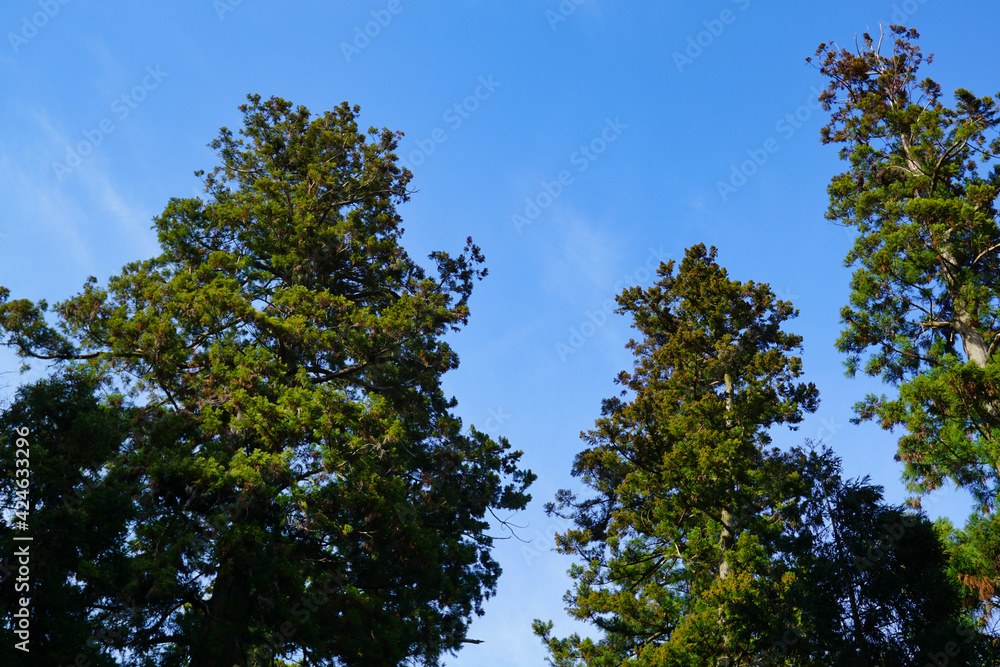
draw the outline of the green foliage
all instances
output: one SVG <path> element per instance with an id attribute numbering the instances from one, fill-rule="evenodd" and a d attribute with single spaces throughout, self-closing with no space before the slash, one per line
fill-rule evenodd
<path id="1" fill-rule="evenodd" d="M 394 205 L 407 199 L 410 174 L 396 165 L 396 134 L 356 128 L 357 107 L 343 106 L 317 117 L 283 100 L 249 97 L 240 138 L 224 127 L 212 145 L 223 163 L 205 178 L 207 199 L 173 199 L 155 221 L 163 254 L 128 265 L 103 288 L 91 277 L 79 295 L 55 305 L 56 326 L 46 320 L 47 304 L 14 300 L 0 287 L 0 328 L 21 356 L 87 365 L 95 376 L 115 381 L 134 404 L 123 463 L 139 488 L 127 513 L 129 578 L 118 597 L 135 605 L 124 665 L 269 665 L 306 658 L 311 664 L 396 665 L 411 659 L 431 665 L 461 645 L 472 617 L 495 590 L 500 568 L 490 555 L 489 512 L 524 508 L 533 474 L 516 466 L 521 454 L 475 430 L 465 432 L 439 382 L 459 361 L 442 336 L 466 324 L 473 281 L 486 275 L 481 254 L 470 238 L 462 255 L 430 254 L 437 270 L 427 273 L 399 246 L 400 220 Z"/>
<path id="2" fill-rule="evenodd" d="M 990 137 L 1000 122 L 995 100 L 957 89 L 953 108 L 942 103 L 940 86 L 931 79 L 918 80 L 917 71 L 925 60 L 916 43 L 917 32 L 892 25 L 893 47 L 887 55 L 868 34 L 856 53 L 824 44 L 817 50 L 820 72 L 831 81 L 820 99 L 833 116 L 822 134 L 824 143 L 838 143 L 850 169 L 832 179 L 828 217 L 859 232 L 845 264 L 854 267 L 850 304 L 841 311 L 844 328 L 837 345 L 846 355 L 849 376 L 859 369 L 899 388 L 896 398 L 870 395 L 857 406 L 858 420 L 873 419 L 887 429 L 905 425 L 897 457 L 906 464 L 904 475 L 912 490 L 921 495 L 951 481 L 972 493 L 982 514 L 972 522 L 989 521 L 1000 489 L 1000 366 L 995 355 L 1000 327 L 1000 240 L 996 204 L 1000 186 L 1000 165 L 996 164 L 1000 139 Z M 981 592 L 987 583 L 1000 580 L 1000 561 L 980 559 L 981 568 L 964 573 L 975 579 Z"/>
<path id="3" fill-rule="evenodd" d="M 28 530 L 15 529 L 17 514 L 10 514 L 11 522 L 0 522 L 0 581 L 0 638 L 0 664 L 44 666 L 74 664 L 78 655 L 85 655 L 92 666 L 108 666 L 117 664 L 107 650 L 112 642 L 100 642 L 94 634 L 103 632 L 110 641 L 123 621 L 121 613 L 108 612 L 126 578 L 128 561 L 125 549 L 127 523 L 134 514 L 129 495 L 128 471 L 122 466 L 128 419 L 123 411 L 98 400 L 96 379 L 83 373 L 68 373 L 19 389 L 14 403 L 0 417 L 0 468 L 13 474 L 0 476 L 0 504 L 7 512 L 26 513 Z M 20 599 L 30 599 L 30 633 L 27 653 L 15 648 L 22 638 L 13 635 L 13 613 L 20 609 Z M 28 575 L 18 582 L 21 558 L 13 555 L 27 546 Z M 22 477 L 12 471 L 29 470 L 27 490 L 16 484 Z M 13 540 L 17 536 L 31 536 L 31 542 Z M 23 448 L 16 444 L 23 433 Z"/>
<path id="4" fill-rule="evenodd" d="M 643 339 L 628 343 L 637 356 L 634 372 L 620 374 L 621 398 L 606 399 L 596 428 L 583 436 L 590 447 L 577 456 L 573 471 L 594 494 L 584 499 L 564 490 L 547 509 L 573 521 L 576 526 L 556 538 L 560 552 L 581 559 L 569 571 L 576 584 L 566 597 L 571 616 L 596 626 L 598 638 L 553 637 L 553 622 L 535 621 L 534 630 L 548 648 L 554 667 L 773 665 L 820 667 L 870 665 L 904 667 L 943 653 L 951 665 L 986 665 L 984 640 L 968 619 L 938 533 L 923 516 L 883 504 L 881 488 L 842 480 L 839 459 L 828 449 L 767 449 L 773 424 L 795 424 L 819 403 L 815 386 L 798 381 L 802 362 L 792 354 L 802 338 L 781 331 L 782 323 L 796 314 L 790 303 L 776 300 L 767 285 L 734 282 L 715 261 L 715 250 L 700 245 L 689 249 L 676 275 L 673 262 L 660 266 L 658 283 L 647 290 L 628 288 L 619 298 L 620 312 L 631 315 Z"/>
<path id="5" fill-rule="evenodd" d="M 606 399 L 595 429 L 583 435 L 589 447 L 575 459 L 573 471 L 596 495 L 583 499 L 563 490 L 551 512 L 567 512 L 577 526 L 556 538 L 561 552 L 577 556 L 584 562 L 569 571 L 577 584 L 567 598 L 572 616 L 590 621 L 606 633 L 603 640 L 553 639 L 546 624 L 536 623 L 536 632 L 547 642 L 557 665 L 712 665 L 722 655 L 738 660 L 766 649 L 787 629 L 781 616 L 761 609 L 780 609 L 790 584 L 782 564 L 773 558 L 783 504 L 798 481 L 788 473 L 782 456 L 765 450 L 772 424 L 795 424 L 819 403 L 815 386 L 797 382 L 802 362 L 789 354 L 800 346 L 800 337 L 780 331 L 783 322 L 796 314 L 790 303 L 776 300 L 767 285 L 731 281 L 715 261 L 716 251 L 700 245 L 689 249 L 675 276 L 673 262 L 660 266 L 658 283 L 647 290 L 631 287 L 618 297 L 619 312 L 630 314 L 643 337 L 628 344 L 637 357 L 634 371 L 620 373 L 621 397 Z"/>
<path id="6" fill-rule="evenodd" d="M 796 518 L 788 522 L 783 556 L 794 563 L 794 593 L 789 596 L 801 621 L 785 654 L 789 665 L 873 665 L 892 667 L 941 663 L 944 657 L 951 666 L 991 664 L 988 639 L 981 634 L 967 613 L 961 592 L 950 570 L 949 559 L 938 532 L 927 518 L 909 508 L 884 505 L 882 488 L 869 485 L 868 480 L 842 481 L 839 461 L 830 451 L 799 453 L 796 467 L 808 483 L 796 505 Z"/>

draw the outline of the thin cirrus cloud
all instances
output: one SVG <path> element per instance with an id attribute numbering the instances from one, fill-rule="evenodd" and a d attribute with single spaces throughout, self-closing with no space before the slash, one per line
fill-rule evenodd
<path id="1" fill-rule="evenodd" d="M 547 255 L 547 283 L 551 290 L 563 297 L 576 300 L 599 296 L 608 291 L 616 279 L 616 268 L 620 263 L 624 249 L 621 241 L 617 241 L 591 220 L 566 211 L 556 211 L 549 223 L 552 229 L 550 240 L 556 244 L 558 251 Z"/>
<path id="2" fill-rule="evenodd" d="M 43 257 L 82 279 L 99 271 L 104 258 L 120 255 L 124 258 L 134 255 L 145 257 L 155 254 L 157 246 L 149 227 L 150 213 L 131 199 L 115 181 L 99 152 L 90 156 L 61 183 L 55 177 L 51 163 L 70 141 L 41 111 L 36 111 L 33 119 L 40 132 L 35 135 L 43 138 L 30 144 L 7 146 L 0 158 L 0 178 L 10 187 L 6 220 L 0 227 L 0 231 L 7 235 L 2 247 L 8 256 L 4 263 L 8 266 L 16 266 L 18 257 Z M 36 279 L 29 288 L 45 290 Z M 16 273 L 6 280 L 17 281 Z"/>

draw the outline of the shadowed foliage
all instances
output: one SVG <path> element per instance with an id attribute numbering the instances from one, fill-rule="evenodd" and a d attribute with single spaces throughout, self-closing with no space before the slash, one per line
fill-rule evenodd
<path id="1" fill-rule="evenodd" d="M 996 544 L 998 521 L 994 511 L 1000 487 L 1000 369 L 996 352 L 1000 334 L 1000 233 L 996 203 L 1000 187 L 998 108 L 993 97 L 978 97 L 963 89 L 955 90 L 953 107 L 944 104 L 939 83 L 918 77 L 919 68 L 932 60 L 920 52 L 917 31 L 896 26 L 876 39 L 866 34 L 853 52 L 827 43 L 818 48 L 816 65 L 830 83 L 820 99 L 832 118 L 822 132 L 823 143 L 837 144 L 849 169 L 831 180 L 828 217 L 858 232 L 845 263 L 854 268 L 849 304 L 840 311 L 844 328 L 837 344 L 846 355 L 849 376 L 859 369 L 899 389 L 896 397 L 870 395 L 856 407 L 859 420 L 874 420 L 886 429 L 903 426 L 897 458 L 905 463 L 904 476 L 914 493 L 925 494 L 950 481 L 973 494 L 979 509 L 956 541 L 965 554 L 954 560 L 971 598 L 981 598 L 986 618 L 999 599 L 1000 561 Z"/>
<path id="2" fill-rule="evenodd" d="M 573 521 L 576 526 L 557 537 L 558 550 L 581 560 L 569 570 L 576 587 L 565 596 L 571 616 L 595 625 L 599 638 L 552 637 L 553 623 L 535 621 L 535 631 L 551 651 L 549 663 L 557 667 L 766 665 L 904 667 L 955 641 L 956 653 L 947 655 L 952 665 L 983 665 L 981 637 L 968 619 L 937 533 L 923 516 L 884 504 L 879 487 L 841 480 L 839 459 L 828 450 L 768 448 L 771 425 L 796 423 L 819 403 L 815 386 L 798 381 L 802 362 L 792 354 L 802 338 L 781 331 L 782 323 L 796 314 L 790 303 L 776 300 L 767 285 L 731 281 L 715 260 L 715 249 L 690 248 L 675 275 L 673 262 L 659 267 L 660 280 L 649 289 L 631 288 L 618 297 L 619 312 L 629 314 L 643 337 L 628 344 L 637 357 L 634 372 L 620 374 L 621 398 L 606 399 L 595 429 L 582 435 L 590 447 L 577 456 L 572 472 L 594 493 L 584 498 L 563 490 L 548 510 Z"/>
<path id="3" fill-rule="evenodd" d="M 432 665 L 462 644 L 470 621 L 494 590 L 501 569 L 491 556 L 491 512 L 524 508 L 533 474 L 517 467 L 520 453 L 476 430 L 463 428 L 441 386 L 442 375 L 459 363 L 443 336 L 466 324 L 473 282 L 486 274 L 481 253 L 470 239 L 461 255 L 433 252 L 431 272 L 421 267 L 400 247 L 401 223 L 395 205 L 407 199 L 410 173 L 396 165 L 396 135 L 385 130 L 358 131 L 355 108 L 344 105 L 317 117 L 281 99 L 250 96 L 239 136 L 224 127 L 212 145 L 222 163 L 205 178 L 206 198 L 173 199 L 154 221 L 163 253 L 153 259 L 129 264 L 103 288 L 91 277 L 79 294 L 58 304 L 47 319 L 47 304 L 14 299 L 0 287 L 0 330 L 20 356 L 83 366 L 118 387 L 132 407 L 122 468 L 139 491 L 116 521 L 129 520 L 126 553 L 131 577 L 119 591 L 119 614 L 127 614 L 130 632 L 105 644 L 127 665 L 226 667 L 249 665 L 397 665 L 411 659 Z"/>

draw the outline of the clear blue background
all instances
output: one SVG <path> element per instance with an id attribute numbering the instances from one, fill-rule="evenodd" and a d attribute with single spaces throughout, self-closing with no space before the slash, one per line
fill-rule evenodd
<path id="1" fill-rule="evenodd" d="M 565 527 L 541 511 L 557 489 L 576 484 L 569 474 L 580 431 L 591 427 L 618 371 L 630 367 L 628 322 L 603 310 L 623 285 L 653 283 L 650 267 L 698 242 L 715 245 L 732 278 L 765 282 L 802 311 L 787 329 L 804 335 L 805 374 L 821 388 L 822 406 L 796 433 L 778 432 L 774 442 L 786 446 L 820 438 L 842 454 L 848 476 L 870 475 L 895 503 L 904 499 L 892 435 L 849 423 L 852 403 L 881 386 L 867 379 L 847 380 L 834 345 L 850 273 L 842 264 L 851 236 L 824 218 L 827 182 L 841 169 L 835 150 L 818 142 L 826 117 L 814 103 L 823 81 L 804 61 L 822 41 L 852 46 L 856 34 L 900 21 L 921 31 L 923 51 L 939 55 L 925 71 L 950 91 L 963 86 L 982 96 L 999 88 L 993 47 L 1000 16 L 994 2 L 947 3 L 942 0 L 783 2 L 757 0 L 647 3 L 601 0 L 535 2 L 380 0 L 349 2 L 186 0 L 160 3 L 7 0 L 0 13 L 0 282 L 20 298 L 59 300 L 75 293 L 91 273 L 104 281 L 125 263 L 157 252 L 149 221 L 171 198 L 200 194 L 194 172 L 217 164 L 207 145 L 221 126 L 239 127 L 245 94 L 278 95 L 320 113 L 346 100 L 362 106 L 361 124 L 405 131 L 400 152 L 413 168 L 416 193 L 402 208 L 407 250 L 419 258 L 436 249 L 458 252 L 469 234 L 485 250 L 490 274 L 473 295 L 470 325 L 452 339 L 463 365 L 445 378 L 465 422 L 510 439 L 539 477 L 529 510 L 513 518 L 519 538 L 498 542 L 496 554 L 504 569 L 498 593 L 469 634 L 485 643 L 468 646 L 448 664 L 491 667 L 542 664 L 545 651 L 529 629 L 532 618 L 554 619 L 559 636 L 579 628 L 562 611 L 570 559 L 551 552 L 553 533 Z M 929 513 L 962 519 L 969 506 L 964 495 L 944 492 L 924 501 Z M 719 184 L 755 154 L 762 164 L 734 190 L 720 194 Z M 3 350 L 0 365 L 10 388 L 45 371 L 18 377 L 14 357 Z M 620 127 L 592 160 L 582 157 L 581 146 L 597 148 L 608 121 Z M 511 215 L 524 215 L 529 199 L 539 206 L 536 219 L 518 229 Z M 541 195 L 553 184 L 565 170 L 569 177 L 555 198 Z"/>

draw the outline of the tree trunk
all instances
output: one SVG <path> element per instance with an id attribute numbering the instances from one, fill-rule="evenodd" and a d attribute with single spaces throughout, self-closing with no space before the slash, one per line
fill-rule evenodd
<path id="1" fill-rule="evenodd" d="M 727 553 L 731 550 L 735 534 L 734 517 L 728 509 L 723 509 L 721 513 L 722 528 L 720 535 L 720 542 L 721 560 L 719 568 L 719 582 L 723 582 L 730 576 L 730 568 L 726 559 Z M 726 425 L 727 429 L 732 429 L 732 420 L 730 414 L 733 404 L 733 386 L 730 374 L 724 374 L 725 392 Z M 720 667 L 730 666 L 732 660 L 728 657 L 729 639 L 728 633 L 723 632 L 723 655 L 717 659 L 716 664 Z M 720 606 L 718 612 L 720 626 L 724 626 L 724 608 Z"/>
<path id="2" fill-rule="evenodd" d="M 867 640 L 863 632 L 864 623 L 860 611 L 854 579 L 847 581 L 848 596 L 851 616 L 853 648 L 855 660 L 854 664 L 858 667 L 870 667 L 869 652 Z M 844 550 L 843 542 L 839 529 L 839 516 L 831 505 L 829 495 L 825 500 L 835 541 L 840 552 Z"/>
<path id="3" fill-rule="evenodd" d="M 981 368 L 985 367 L 988 361 L 990 348 L 982 333 L 973 320 L 971 313 L 962 301 L 960 293 L 961 286 L 953 273 L 953 269 L 957 264 L 953 254 L 949 248 L 941 252 L 941 266 L 946 288 L 952 300 L 954 312 L 954 322 L 953 329 L 961 337 L 964 351 L 968 361 L 972 361 Z"/>
<path id="4" fill-rule="evenodd" d="M 726 554 L 732 547 L 734 536 L 734 520 L 733 516 L 728 509 L 723 509 L 721 513 L 722 527 L 720 538 L 720 545 L 722 553 L 722 559 L 719 572 L 719 578 L 724 581 L 729 575 L 729 566 L 726 560 Z M 730 374 L 724 374 L 725 392 L 726 426 L 728 430 L 732 428 L 732 419 L 730 415 L 733 404 L 733 386 Z"/>
<path id="5" fill-rule="evenodd" d="M 989 346 L 981 332 L 974 324 L 968 311 L 955 305 L 955 318 L 956 322 L 954 329 L 962 338 L 963 347 L 967 360 L 971 361 L 981 368 L 985 367 L 989 359 Z"/>
<path id="6" fill-rule="evenodd" d="M 951 231 L 949 229 L 940 256 L 940 267 L 946 289 L 952 300 L 954 312 L 954 321 L 953 330 L 962 338 L 963 348 L 967 360 L 973 362 L 982 369 L 988 361 L 990 347 L 974 322 L 971 314 L 961 298 L 961 285 L 954 272 L 958 265 L 953 252 L 949 246 Z M 907 135 L 904 133 L 900 135 L 901 146 L 908 164 L 908 171 L 912 177 L 919 177 L 925 173 L 913 152 L 913 148 Z M 921 192 L 917 190 L 917 197 L 930 196 L 930 192 Z M 995 406 L 991 406 L 990 413 L 995 413 Z"/>
<path id="7" fill-rule="evenodd" d="M 734 536 L 734 522 L 732 514 L 727 510 L 723 509 L 721 513 L 722 527 L 720 538 L 720 546 L 722 553 L 722 560 L 719 569 L 719 578 L 722 582 L 727 579 L 730 573 L 730 569 L 728 563 L 725 558 L 727 553 L 732 547 Z"/>
<path id="8" fill-rule="evenodd" d="M 218 573 L 212 587 L 212 595 L 208 603 L 208 614 L 196 645 L 192 645 L 192 656 L 189 667 L 246 667 L 248 663 L 246 640 L 249 625 L 252 601 L 252 583 L 247 551 L 241 551 L 238 545 L 221 559 Z"/>

